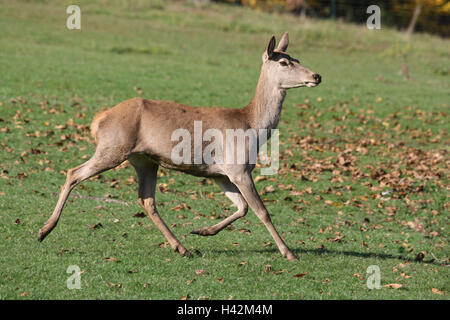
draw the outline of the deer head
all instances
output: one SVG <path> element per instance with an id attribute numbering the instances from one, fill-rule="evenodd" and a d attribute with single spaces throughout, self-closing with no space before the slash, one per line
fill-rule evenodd
<path id="1" fill-rule="evenodd" d="M 316 87 L 321 81 L 321 76 L 305 67 L 296 59 L 292 57 L 285 52 L 288 46 L 289 41 L 287 32 L 283 34 L 283 35 L 276 49 L 275 50 L 276 41 L 274 35 L 270 40 L 268 45 L 262 56 L 263 63 L 262 70 L 266 77 L 266 80 L 278 86 L 279 89 L 287 89 L 301 87 Z"/>

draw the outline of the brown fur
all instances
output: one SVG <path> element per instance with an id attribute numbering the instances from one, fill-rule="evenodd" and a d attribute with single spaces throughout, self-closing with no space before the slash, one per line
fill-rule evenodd
<path id="1" fill-rule="evenodd" d="M 100 121 L 105 117 L 106 117 L 107 110 L 103 110 L 103 111 L 98 112 L 94 117 L 91 123 L 91 135 L 94 139 L 96 144 L 98 142 L 97 133 Z"/>

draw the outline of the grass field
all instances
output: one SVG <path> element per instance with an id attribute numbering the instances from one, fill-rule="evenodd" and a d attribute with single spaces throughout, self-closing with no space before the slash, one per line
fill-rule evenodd
<path id="1" fill-rule="evenodd" d="M 0 1 L 0 299 L 247 299 L 449 299 L 449 284 L 449 127 L 450 59 L 449 42 L 429 35 L 415 35 L 408 41 L 399 32 L 385 28 L 379 30 L 329 21 L 299 21 L 295 17 L 263 13 L 225 5 L 196 6 L 158 1 L 78 1 L 82 11 L 81 30 L 66 29 L 68 1 Z M 97 111 L 136 96 L 168 100 L 200 106 L 220 105 L 232 108 L 244 106 L 250 101 L 258 78 L 262 52 L 273 33 L 278 39 L 284 31 L 290 31 L 289 53 L 323 77 L 323 83 L 315 89 L 305 88 L 288 91 L 280 124 L 280 173 L 258 179 L 257 186 L 276 226 L 299 259 L 295 264 L 282 258 L 266 229 L 252 212 L 216 236 L 205 238 L 188 233 L 195 228 L 214 224 L 235 209 L 212 181 L 160 169 L 157 198 L 161 215 L 186 247 L 196 253 L 192 259 L 178 257 L 165 243 L 165 239 L 137 205 L 137 187 L 134 170 L 126 165 L 85 182 L 73 191 L 58 226 L 42 244 L 36 240 L 37 232 L 53 211 L 66 169 L 79 165 L 93 154 L 94 145 L 89 133 L 90 121 Z M 373 264 L 381 269 L 381 289 L 368 290 L 366 269 Z M 75 264 L 82 270 L 80 290 L 67 290 L 68 267 Z"/>

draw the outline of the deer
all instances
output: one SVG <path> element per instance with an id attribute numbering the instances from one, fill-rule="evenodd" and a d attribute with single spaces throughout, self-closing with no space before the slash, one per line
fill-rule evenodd
<path id="1" fill-rule="evenodd" d="M 269 213 L 260 197 L 251 174 L 256 165 L 246 160 L 244 163 L 202 163 L 196 164 L 176 163 L 172 161 L 171 152 L 175 142 L 171 138 L 171 133 L 178 128 L 184 128 L 192 133 L 194 121 L 201 121 L 204 128 L 213 128 L 223 131 L 227 129 L 275 129 L 279 122 L 283 103 L 288 89 L 303 87 L 315 87 L 321 83 L 321 76 L 302 65 L 299 61 L 285 52 L 290 41 L 286 31 L 275 49 L 276 41 L 273 35 L 262 55 L 262 64 L 259 78 L 253 98 L 244 108 L 209 107 L 196 107 L 168 101 L 143 99 L 139 97 L 124 101 L 113 107 L 97 114 L 91 123 L 91 133 L 96 143 L 96 148 L 92 157 L 81 165 L 67 170 L 66 180 L 61 189 L 55 209 L 38 233 L 40 243 L 55 228 L 71 191 L 84 180 L 116 167 L 127 160 L 136 171 L 138 183 L 138 203 L 167 240 L 174 252 L 184 256 L 193 256 L 180 242 L 160 216 L 156 207 L 155 195 L 158 167 L 162 167 L 213 180 L 238 209 L 216 225 L 194 229 L 191 233 L 202 236 L 212 236 L 217 234 L 236 220 L 245 216 L 249 206 L 270 233 L 282 256 L 293 262 L 297 259 L 273 225 Z M 250 148 L 247 143 L 244 148 Z"/>

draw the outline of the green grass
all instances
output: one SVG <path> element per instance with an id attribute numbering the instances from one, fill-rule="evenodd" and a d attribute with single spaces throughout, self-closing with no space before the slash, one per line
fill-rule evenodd
<path id="1" fill-rule="evenodd" d="M 448 40 L 419 34 L 406 41 L 400 33 L 389 29 L 374 32 L 361 26 L 323 21 L 299 22 L 295 17 L 257 12 L 231 6 L 211 5 L 202 8 L 178 3 L 114 1 L 81 1 L 82 31 L 68 31 L 65 26 L 67 1 L 0 1 L 0 152 L 0 299 L 178 299 L 189 294 L 190 299 L 352 299 L 449 299 L 448 125 L 450 53 Z M 137 188 L 132 167 L 109 171 L 78 186 L 67 203 L 58 226 L 43 243 L 36 242 L 37 231 L 52 212 L 67 169 L 78 165 L 93 153 L 94 146 L 89 135 L 90 120 L 97 111 L 138 95 L 201 106 L 220 105 L 233 108 L 243 106 L 251 99 L 259 73 L 261 54 L 272 34 L 279 36 L 289 30 L 291 43 L 288 52 L 324 78 L 319 88 L 290 90 L 286 99 L 280 124 L 281 172 L 256 184 L 259 191 L 273 184 L 275 192 L 262 194 L 275 225 L 299 259 L 295 264 L 282 258 L 266 229 L 252 212 L 215 237 L 202 238 L 188 233 L 196 227 L 212 225 L 234 210 L 229 201 L 211 181 L 160 169 L 158 204 L 163 218 L 187 248 L 198 253 L 192 259 L 182 258 L 162 244 L 165 240 L 149 219 L 132 216 L 142 210 L 137 204 Z M 371 264 L 381 267 L 381 290 L 368 290 L 366 270 Z M 82 290 L 67 290 L 68 265 L 80 266 Z M 85 197 L 110 198 L 123 202 L 104 202 Z M 191 209 L 178 211 L 173 208 L 185 202 Z M 384 287 L 392 282 L 404 285 L 398 289 Z M 421 251 L 425 254 L 423 261 L 414 261 Z M 195 270 L 207 270 L 207 274 L 198 276 Z M 89 228 L 101 222 L 101 228 Z M 104 260 L 112 256 L 119 261 Z"/>

